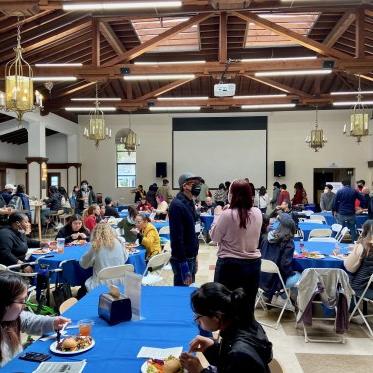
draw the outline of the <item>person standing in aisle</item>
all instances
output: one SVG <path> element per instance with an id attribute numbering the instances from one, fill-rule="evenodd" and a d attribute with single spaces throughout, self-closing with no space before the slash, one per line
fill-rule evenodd
<path id="1" fill-rule="evenodd" d="M 178 179 L 180 191 L 172 201 L 169 208 L 170 235 L 171 243 L 171 259 L 170 261 L 174 275 L 174 286 L 188 286 L 195 281 L 195 275 L 197 271 L 197 258 L 199 247 L 199 242 L 195 230 L 195 226 L 197 219 L 197 215 L 194 200 L 200 195 L 200 182 L 201 178 L 191 173 L 184 173 Z"/>

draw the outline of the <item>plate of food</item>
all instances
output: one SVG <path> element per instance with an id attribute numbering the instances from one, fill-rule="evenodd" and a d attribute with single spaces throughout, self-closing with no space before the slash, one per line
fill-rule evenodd
<path id="1" fill-rule="evenodd" d="M 76 245 L 83 245 L 87 243 L 87 241 L 82 239 L 78 240 L 76 240 L 72 241 L 69 245 L 71 246 Z"/>
<path id="2" fill-rule="evenodd" d="M 325 258 L 325 255 L 321 254 L 318 252 L 308 252 L 308 253 L 304 255 L 308 258 L 316 259 L 320 259 Z"/>
<path id="3" fill-rule="evenodd" d="M 149 359 L 146 361 L 144 363 L 141 367 L 141 373 L 187 373 L 187 371 L 183 369 L 180 363 L 180 360 L 174 357 L 175 356 L 171 356 L 164 360 L 153 359 Z"/>
<path id="4" fill-rule="evenodd" d="M 95 343 L 94 339 L 89 336 L 82 336 L 79 335 L 75 336 L 70 336 L 63 339 L 59 342 L 56 341 L 50 345 L 51 352 L 62 355 L 71 355 L 81 353 L 89 350 L 94 347 Z"/>
<path id="5" fill-rule="evenodd" d="M 33 250 L 32 255 L 44 255 L 49 253 L 52 251 L 48 248 L 42 248 L 44 249 L 39 249 Z"/>

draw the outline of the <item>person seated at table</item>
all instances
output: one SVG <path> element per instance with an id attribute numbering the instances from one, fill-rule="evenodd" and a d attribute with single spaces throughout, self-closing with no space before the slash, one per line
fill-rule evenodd
<path id="1" fill-rule="evenodd" d="M 180 357 L 181 365 L 190 373 L 207 373 L 211 372 L 224 373 L 252 372 L 259 373 L 269 373 L 268 365 L 272 359 L 272 344 L 268 339 L 262 326 L 252 317 L 248 317 L 246 310 L 247 299 L 243 289 L 239 288 L 233 291 L 228 290 L 223 284 L 210 282 L 203 285 L 191 294 L 191 304 L 195 320 L 202 329 L 211 332 L 220 330 L 220 341 L 198 335 L 189 344 L 189 352 L 182 353 Z M 211 365 L 204 369 L 199 360 L 193 353 L 201 351 Z"/>
<path id="2" fill-rule="evenodd" d="M 49 198 L 44 200 L 45 203 L 50 210 L 52 212 L 56 212 L 62 208 L 62 196 L 58 191 L 57 187 L 53 186 L 50 186 L 49 189 Z"/>
<path id="3" fill-rule="evenodd" d="M 135 201 L 133 202 L 137 203 L 141 201 L 142 199 L 146 199 L 146 192 L 143 188 L 143 185 L 138 185 L 137 189 L 135 191 Z"/>
<path id="4" fill-rule="evenodd" d="M 158 187 L 156 183 L 153 183 L 153 184 L 149 186 L 148 192 L 146 194 L 146 199 L 149 204 L 154 208 L 158 207 L 157 206 L 156 198 L 156 194 L 158 190 Z"/>
<path id="5" fill-rule="evenodd" d="M 132 232 L 132 229 L 136 228 L 136 226 L 135 219 L 138 213 L 138 212 L 134 206 L 129 206 L 128 209 L 128 215 L 121 220 L 118 224 L 117 226 L 122 230 L 121 234 L 124 238 L 126 242 L 133 243 L 137 240 L 137 233 Z"/>
<path id="6" fill-rule="evenodd" d="M 24 264 L 26 253 L 29 248 L 41 248 L 41 241 L 29 239 L 26 235 L 30 228 L 28 217 L 25 213 L 15 212 L 9 215 L 8 223 L 9 225 L 0 229 L 0 263 L 7 266 L 19 264 Z M 32 268 L 26 265 L 26 266 L 23 270 L 26 272 L 33 272 Z"/>
<path id="7" fill-rule="evenodd" d="M 89 241 L 89 234 L 88 230 L 84 228 L 81 216 L 79 215 L 73 215 L 69 220 L 69 222 L 62 228 L 58 232 L 56 238 L 65 238 L 65 244 L 68 244 L 75 240 L 80 240 Z"/>
<path id="8" fill-rule="evenodd" d="M 116 233 L 108 223 L 101 222 L 96 225 L 91 234 L 91 248 L 80 258 L 79 263 L 82 268 L 87 269 L 93 266 L 93 273 L 91 277 L 86 280 L 85 285 L 86 290 L 89 291 L 100 285 L 100 282 L 97 277 L 98 274 L 102 269 L 113 266 L 124 265 L 128 259 L 128 255 L 121 242 L 119 241 Z M 84 293 L 84 288 L 79 290 L 79 299 Z"/>
<path id="9" fill-rule="evenodd" d="M 347 258 L 344 259 L 344 266 L 349 273 L 350 271 L 350 283 L 353 290 L 359 295 L 363 292 L 368 282 L 370 277 L 373 273 L 373 220 L 368 220 L 363 224 L 362 233 Z M 369 288 L 365 296 L 368 298 L 373 300 L 373 288 Z"/>
<path id="10" fill-rule="evenodd" d="M 299 273 L 293 271 L 292 264 L 294 252 L 294 243 L 293 238 L 296 231 L 296 226 L 290 215 L 286 214 L 281 214 L 278 219 L 279 223 L 278 227 L 276 229 L 269 232 L 267 237 L 261 242 L 260 250 L 262 259 L 266 259 L 276 263 L 279 268 L 282 277 L 285 283 L 287 288 L 294 288 L 300 277 Z M 260 288 L 264 290 L 264 295 L 268 302 L 282 307 L 286 301 L 286 296 L 284 292 L 280 292 L 282 289 L 282 285 L 277 274 L 261 273 L 260 282 Z M 289 309 L 294 307 L 288 305 Z"/>
<path id="11" fill-rule="evenodd" d="M 107 196 L 106 198 L 105 196 L 105 215 L 103 216 L 119 218 L 120 217 L 118 212 L 113 206 L 113 202 L 111 197 Z"/>
<path id="12" fill-rule="evenodd" d="M 4 367 L 7 363 L 23 350 L 21 339 L 21 332 L 31 335 L 41 335 L 59 330 L 67 323 L 71 322 L 71 320 L 61 316 L 54 317 L 38 315 L 24 310 L 24 305 L 27 298 L 27 284 L 20 276 L 3 270 L 0 274 L 0 367 Z"/>
<path id="13" fill-rule="evenodd" d="M 333 188 L 333 185 L 330 184 L 326 184 L 324 188 L 323 194 L 321 194 L 320 201 L 320 207 L 322 212 L 328 211 L 332 211 L 332 209 L 335 197 L 335 193 L 332 192 Z"/>
<path id="14" fill-rule="evenodd" d="M 97 223 L 97 217 L 101 216 L 100 215 L 100 207 L 96 204 L 92 204 L 94 205 L 89 206 L 87 210 L 87 215 L 84 219 L 83 217 L 83 221 L 85 228 L 91 232 L 92 232 Z"/>
<path id="15" fill-rule="evenodd" d="M 361 193 L 362 195 L 362 199 L 361 201 L 358 199 L 355 200 L 355 210 L 356 214 L 362 214 L 368 212 L 368 208 L 370 203 L 371 196 L 370 198 L 370 192 L 369 188 L 365 187 L 364 186 Z"/>
<path id="16" fill-rule="evenodd" d="M 140 202 L 137 207 L 137 210 L 143 212 L 151 212 L 152 206 L 146 199 L 147 198 L 142 198 Z"/>
<path id="17" fill-rule="evenodd" d="M 155 218 L 157 220 L 165 220 L 167 216 L 168 206 L 168 204 L 164 199 L 162 195 L 157 195 L 156 198 L 157 204 L 157 208 L 151 211 L 156 213 Z"/>
<path id="18" fill-rule="evenodd" d="M 200 211 L 202 213 L 211 214 L 209 215 L 214 215 L 214 210 L 217 205 L 218 204 L 214 203 L 212 198 L 210 197 L 206 197 L 205 204 L 201 206 Z"/>
<path id="19" fill-rule="evenodd" d="M 132 229 L 132 232 L 136 234 L 139 241 L 139 244 L 144 246 L 147 252 L 146 256 L 146 260 L 157 254 L 161 253 L 160 237 L 158 232 L 156 228 L 149 222 L 148 218 L 138 213 L 135 219 L 136 228 Z"/>

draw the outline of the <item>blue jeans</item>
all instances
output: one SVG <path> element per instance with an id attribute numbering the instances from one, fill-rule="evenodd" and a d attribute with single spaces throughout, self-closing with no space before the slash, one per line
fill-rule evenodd
<path id="1" fill-rule="evenodd" d="M 182 277 L 180 265 L 180 261 L 177 260 L 173 258 L 171 258 L 170 262 L 174 275 L 174 286 L 189 286 L 184 284 Z M 190 274 L 191 272 L 192 278 L 192 282 L 195 282 L 196 266 L 196 258 L 188 258 L 187 261 L 189 269 Z"/>
<path id="2" fill-rule="evenodd" d="M 337 214 L 336 218 L 337 222 L 338 223 L 342 225 L 344 227 L 346 226 L 350 231 L 352 242 L 356 241 L 357 237 L 356 230 L 356 216 L 354 215 L 345 215 Z"/>

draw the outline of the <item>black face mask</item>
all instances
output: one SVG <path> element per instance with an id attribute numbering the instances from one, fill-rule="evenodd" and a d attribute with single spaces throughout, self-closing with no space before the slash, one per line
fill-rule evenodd
<path id="1" fill-rule="evenodd" d="M 193 184 L 191 190 L 191 194 L 196 197 L 198 197 L 201 191 L 201 186 L 199 185 Z"/>

